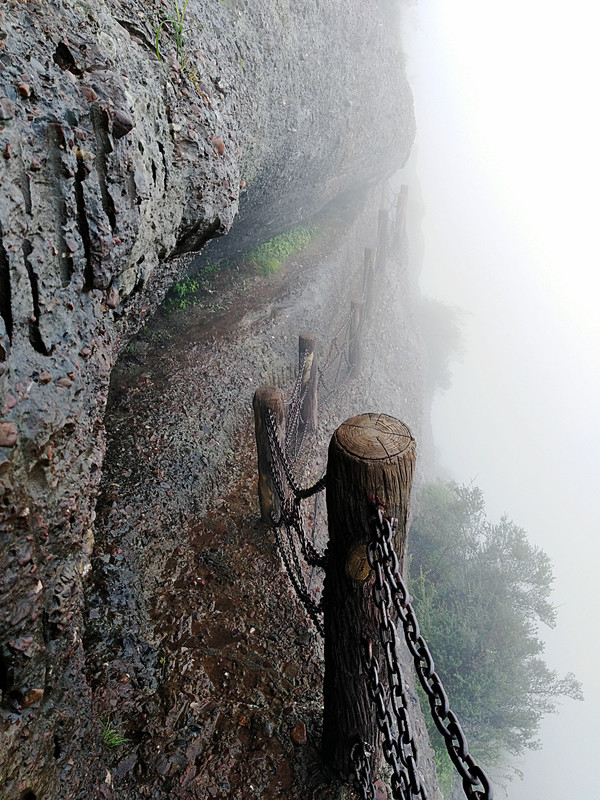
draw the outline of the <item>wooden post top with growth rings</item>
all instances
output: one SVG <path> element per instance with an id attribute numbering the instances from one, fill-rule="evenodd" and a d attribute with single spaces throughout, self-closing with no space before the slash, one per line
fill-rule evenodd
<path id="1" fill-rule="evenodd" d="M 363 499 L 367 497 L 379 499 L 386 505 L 387 513 L 399 521 L 395 543 L 399 559 L 404 556 L 406 527 L 416 450 L 416 443 L 410 430 L 404 423 L 389 415 L 380 413 L 366 413 L 348 419 L 334 432 L 329 448 L 328 475 L 350 488 L 354 497 L 348 499 L 348 507 L 352 507 L 352 513 L 358 514 L 364 527 L 368 529 L 367 509 Z"/>
<path id="2" fill-rule="evenodd" d="M 412 434 L 406 425 L 395 418 L 381 413 L 366 413 L 346 420 L 334 433 L 334 438 L 347 454 L 360 460 L 383 461 L 399 457 L 404 458 L 407 452 L 414 450 L 415 444 Z"/>

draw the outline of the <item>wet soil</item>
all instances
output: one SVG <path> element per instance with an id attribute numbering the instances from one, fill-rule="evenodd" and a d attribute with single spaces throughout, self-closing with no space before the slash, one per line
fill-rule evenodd
<path id="1" fill-rule="evenodd" d="M 266 382 L 292 383 L 298 334 L 308 328 L 326 343 L 347 313 L 350 295 L 361 293 L 363 248 L 375 237 L 378 201 L 373 198 L 361 212 L 339 211 L 324 224 L 323 234 L 272 278 L 257 277 L 245 266 L 218 274 L 205 283 L 199 304 L 180 313 L 157 315 L 116 366 L 106 419 L 109 444 L 96 522 L 96 537 L 86 604 L 88 678 L 99 723 L 109 724 L 129 741 L 104 748 L 104 781 L 96 796 L 126 800 L 137 798 L 308 798 L 354 797 L 352 790 L 326 771 L 319 757 L 322 701 L 323 653 L 321 639 L 294 595 L 269 529 L 259 521 L 251 399 L 256 386 Z M 357 381 L 345 384 L 320 410 L 320 430 L 311 442 L 303 483 L 313 483 L 324 470 L 328 440 L 335 427 L 352 414 L 375 409 L 403 417 L 418 436 L 423 424 L 422 348 L 411 314 L 413 279 L 398 262 L 379 279 L 378 310 L 365 341 L 368 358 Z M 425 774 L 433 769 L 413 686 L 411 693 Z M 320 509 L 314 543 L 323 549 L 327 535 Z M 312 589 L 318 599 L 320 578 L 312 575 Z"/>

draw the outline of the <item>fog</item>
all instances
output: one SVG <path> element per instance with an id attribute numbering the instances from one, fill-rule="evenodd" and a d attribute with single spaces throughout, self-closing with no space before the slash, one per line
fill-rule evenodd
<path id="1" fill-rule="evenodd" d="M 421 282 L 423 293 L 470 312 L 464 316 L 465 357 L 454 365 L 452 389 L 437 396 L 432 409 L 434 437 L 442 470 L 461 482 L 473 481 L 484 490 L 490 518 L 506 513 L 551 557 L 555 569 L 554 602 L 559 608 L 557 627 L 545 633 L 547 663 L 561 674 L 572 670 L 583 685 L 584 703 L 564 699 L 559 713 L 547 718 L 541 730 L 542 747 L 517 764 L 526 777 L 511 784 L 507 795 L 514 800 L 536 797 L 556 800 L 575 795 L 582 800 L 596 800 L 596 720 L 600 716 L 597 572 L 600 561 L 600 493 L 597 486 L 600 469 L 600 368 L 598 221 L 600 217 L 600 126 L 596 83 L 600 70 L 596 9 L 582 12 L 532 0 L 511 1 L 495 7 L 469 0 L 424 0 L 404 13 L 403 43 L 417 113 L 417 143 L 405 175 L 408 182 L 417 175 L 425 209 L 421 224 L 426 247 Z"/>

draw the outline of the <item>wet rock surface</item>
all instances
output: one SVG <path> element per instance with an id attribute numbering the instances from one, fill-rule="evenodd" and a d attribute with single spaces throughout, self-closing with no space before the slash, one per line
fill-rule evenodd
<path id="1" fill-rule="evenodd" d="M 50 798 L 104 796 L 112 791 L 99 730 L 91 714 L 93 691 L 89 684 L 85 632 L 89 617 L 85 598 L 94 544 L 95 503 L 106 447 L 104 416 L 110 377 L 116 359 L 187 265 L 179 258 L 229 230 L 239 209 L 238 241 L 248 244 L 310 216 L 340 192 L 390 171 L 407 156 L 414 130 L 411 96 L 383 13 L 388 3 L 367 8 L 356 0 L 312 1 L 293 7 L 279 0 L 256 4 L 239 1 L 189 4 L 186 54 L 195 71 L 187 73 L 175 59 L 173 42 L 163 38 L 164 67 L 156 59 L 149 5 L 141 1 L 85 3 L 73 0 L 4 0 L 0 5 L 0 531 L 0 735 L 0 797 Z M 153 506 L 168 507 L 180 526 L 188 519 L 189 505 L 169 506 L 170 494 L 182 499 L 193 485 L 202 491 L 216 453 L 230 451 L 235 427 L 232 415 L 214 439 L 203 444 L 204 465 L 187 471 L 185 455 L 149 484 Z M 120 435 L 137 437 L 136 458 L 157 461 L 174 443 L 159 414 L 146 422 L 156 435 L 148 445 L 133 423 Z M 184 420 L 195 409 L 178 387 L 190 379 L 174 373 L 162 388 L 164 400 L 186 398 L 176 411 Z M 208 371 L 219 366 L 207 350 L 197 350 L 198 368 Z M 229 474 L 226 462 L 220 459 L 214 482 Z M 222 410 L 227 412 L 233 403 L 221 389 Z M 243 368 L 254 381 L 264 367 Z M 153 659 L 149 650 L 141 649 L 140 663 Z M 152 558 L 152 535 L 143 557 Z M 187 455 L 197 453 L 190 438 Z M 332 21 L 345 19 L 343 31 Z M 126 469 L 138 469 L 131 457 Z"/>

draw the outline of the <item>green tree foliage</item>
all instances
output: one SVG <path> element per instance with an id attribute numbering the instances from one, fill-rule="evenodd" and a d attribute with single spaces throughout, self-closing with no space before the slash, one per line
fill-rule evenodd
<path id="1" fill-rule="evenodd" d="M 582 700 L 581 687 L 572 674 L 560 678 L 541 658 L 544 646 L 538 635 L 540 622 L 553 628 L 557 611 L 549 600 L 553 578 L 551 563 L 544 552 L 528 542 L 525 532 L 505 516 L 496 524 L 486 518 L 482 490 L 472 486 L 460 486 L 453 483 L 435 483 L 426 488 L 411 530 L 409 578 L 418 618 L 455 712 L 461 721 L 473 752 L 487 765 L 502 765 L 507 754 L 520 755 L 524 749 L 540 747 L 536 738 L 542 716 L 554 711 L 561 695 Z"/>

